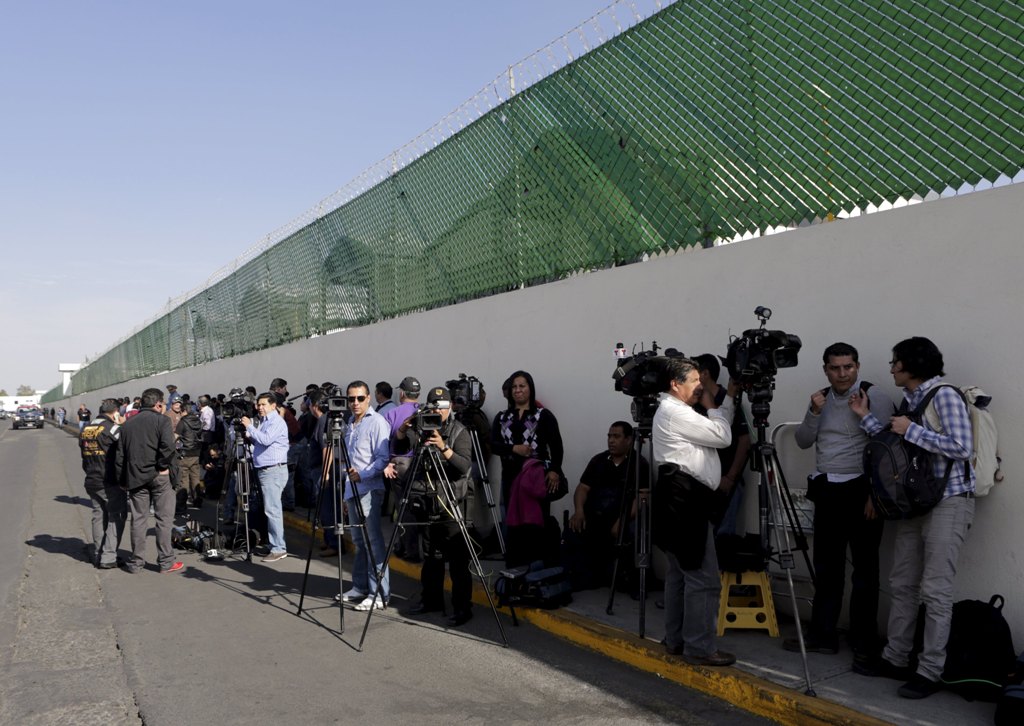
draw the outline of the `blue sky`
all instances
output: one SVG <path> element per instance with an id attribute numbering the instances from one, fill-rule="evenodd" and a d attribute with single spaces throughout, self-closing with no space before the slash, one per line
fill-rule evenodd
<path id="1" fill-rule="evenodd" d="M 438 121 L 507 68 L 608 6 L 612 0 L 546 0 L 353 3 L 337 1 L 97 2 L 0 0 L 0 260 L 4 283 L 0 295 L 0 387 L 11 393 L 22 383 L 46 390 L 60 381 L 56 365 L 95 356 L 159 311 L 169 300 L 201 284 L 209 275 Z"/>

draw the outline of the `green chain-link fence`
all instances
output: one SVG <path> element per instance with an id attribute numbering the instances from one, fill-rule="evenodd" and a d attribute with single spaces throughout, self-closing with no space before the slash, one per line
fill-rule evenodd
<path id="1" fill-rule="evenodd" d="M 322 333 L 640 259 L 646 254 L 717 242 L 911 197 L 924 197 L 1017 175 L 1024 167 L 1024 3 L 992 0 L 785 0 L 688 2 L 680 0 L 506 99 L 496 87 L 470 102 L 478 107 L 488 92 L 498 101 L 459 131 L 393 169 L 328 211 L 322 205 L 273 246 L 250 258 L 84 367 L 73 379 L 74 393 L 268 347 Z"/>

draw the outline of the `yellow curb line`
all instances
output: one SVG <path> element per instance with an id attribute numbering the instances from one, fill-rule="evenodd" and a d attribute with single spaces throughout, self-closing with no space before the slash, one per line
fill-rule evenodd
<path id="1" fill-rule="evenodd" d="M 845 706 L 800 693 L 732 667 L 711 667 L 691 666 L 666 653 L 662 647 L 625 631 L 589 619 L 567 610 L 550 611 L 524 608 L 515 610 L 519 619 L 568 641 L 642 670 L 728 702 L 740 708 L 784 724 L 806 726 L 827 724 L 837 726 L 892 726 L 887 722 L 858 712 Z M 394 557 L 389 564 L 390 568 L 408 577 L 419 580 L 421 566 Z M 310 534 L 310 523 L 286 511 L 286 524 Z M 487 595 L 474 588 L 473 602 L 482 606 L 488 606 Z M 503 614 L 510 614 L 508 608 L 498 608 Z M 451 586 L 446 577 L 446 588 Z"/>

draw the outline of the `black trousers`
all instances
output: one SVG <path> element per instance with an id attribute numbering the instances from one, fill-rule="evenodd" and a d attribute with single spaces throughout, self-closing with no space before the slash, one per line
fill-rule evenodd
<path id="1" fill-rule="evenodd" d="M 813 563 L 815 571 L 815 588 L 809 637 L 833 645 L 838 644 L 837 626 L 842 608 L 846 577 L 847 549 L 850 553 L 852 564 L 852 587 L 850 601 L 850 644 L 857 653 L 871 654 L 878 650 L 877 621 L 879 594 L 879 549 L 884 523 L 880 518 L 868 521 L 863 513 L 869 494 L 869 482 L 862 476 L 848 482 L 838 483 L 829 482 L 824 475 L 811 479 L 808 492 L 815 506 Z"/>
<path id="2" fill-rule="evenodd" d="M 464 539 L 456 523 L 452 522 L 433 522 L 426 527 L 425 542 L 425 556 L 421 571 L 422 602 L 429 607 L 444 608 L 444 588 L 445 562 L 449 567 L 449 574 L 452 584 L 452 608 L 455 613 L 469 612 L 471 608 L 472 578 L 469 569 L 470 556 Z"/>

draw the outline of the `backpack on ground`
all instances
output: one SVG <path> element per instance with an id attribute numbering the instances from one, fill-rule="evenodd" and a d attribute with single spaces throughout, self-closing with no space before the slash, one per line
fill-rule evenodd
<path id="1" fill-rule="evenodd" d="M 910 442 L 887 427 L 869 438 L 864 451 L 864 470 L 871 483 L 871 498 L 877 512 L 885 519 L 894 520 L 912 518 L 927 513 L 942 499 L 949 476 L 955 461 L 949 460 L 943 477 L 935 477 L 933 462 L 938 455 Z M 896 414 L 906 416 L 915 423 L 921 424 L 926 410 L 940 388 L 949 387 L 965 398 L 957 387 L 946 384 L 939 384 L 932 387 L 913 411 L 908 411 L 905 400 Z M 966 475 L 970 463 L 964 462 Z M 965 405 L 970 406 L 964 398 Z"/>
<path id="2" fill-rule="evenodd" d="M 560 566 L 546 568 L 543 561 L 538 560 L 529 565 L 503 570 L 495 582 L 494 589 L 499 605 L 511 607 L 520 606 L 553 609 L 572 603 L 572 591 L 571 584 L 565 569 Z"/>
<path id="3" fill-rule="evenodd" d="M 1017 656 L 1013 645 L 1011 631 L 1001 611 L 1004 603 L 1003 596 L 996 594 L 987 602 L 976 600 L 963 600 L 954 604 L 942 681 L 945 687 L 969 700 L 997 702 L 1013 675 Z"/>
<path id="4" fill-rule="evenodd" d="M 973 437 L 972 455 L 970 461 L 975 477 L 975 496 L 986 496 L 994 485 L 1004 479 L 1000 468 L 1001 460 L 998 450 L 998 434 L 993 417 L 987 409 L 993 399 L 977 386 L 958 388 L 965 399 L 971 418 Z M 933 406 L 925 410 L 924 419 L 932 430 L 942 433 L 942 429 L 937 412 Z"/>

